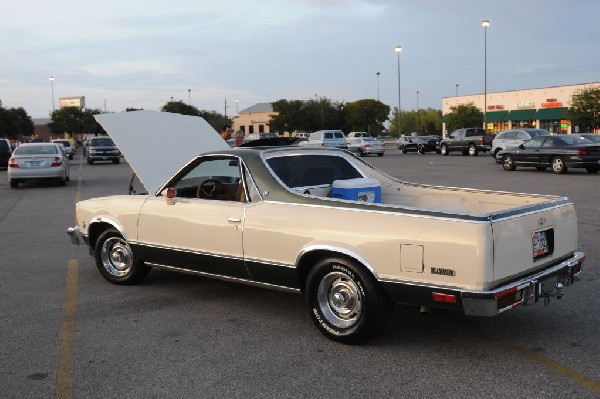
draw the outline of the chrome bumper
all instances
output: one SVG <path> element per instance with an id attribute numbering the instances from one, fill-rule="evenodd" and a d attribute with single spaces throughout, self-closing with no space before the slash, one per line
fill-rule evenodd
<path id="1" fill-rule="evenodd" d="M 561 298 L 564 286 L 571 285 L 582 270 L 582 264 L 586 257 L 583 252 L 576 252 L 573 256 L 543 271 L 503 286 L 491 291 L 461 291 L 464 314 L 478 316 L 492 316 L 520 305 L 539 302 L 542 298 L 545 304 L 549 304 L 551 297 Z"/>
<path id="2" fill-rule="evenodd" d="M 78 227 L 76 226 L 74 227 L 69 227 L 66 232 L 67 234 L 70 238 L 71 243 L 75 245 L 79 245 L 83 242 L 83 238 L 81 233 Z"/>

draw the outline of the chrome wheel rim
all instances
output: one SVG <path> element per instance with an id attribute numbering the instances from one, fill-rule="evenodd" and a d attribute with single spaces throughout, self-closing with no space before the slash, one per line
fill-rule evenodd
<path id="1" fill-rule="evenodd" d="M 117 277 L 122 277 L 126 275 L 131 271 L 133 264 L 133 252 L 125 240 L 119 237 L 112 237 L 103 242 L 100 255 L 103 267 L 111 275 Z"/>
<path id="2" fill-rule="evenodd" d="M 442 146 L 441 148 L 441 152 L 444 156 L 447 152 L 447 150 L 446 146 Z"/>
<path id="3" fill-rule="evenodd" d="M 476 149 L 472 144 L 469 148 L 469 153 L 470 155 L 474 155 L 476 150 Z"/>
<path id="4" fill-rule="evenodd" d="M 512 166 L 513 162 L 511 157 L 508 156 L 504 158 L 504 164 L 503 162 L 504 168 L 508 170 L 512 168 Z"/>
<path id="5" fill-rule="evenodd" d="M 560 172 L 563 168 L 563 162 L 561 158 L 555 158 L 553 161 L 552 166 L 554 171 L 556 172 Z"/>
<path id="6" fill-rule="evenodd" d="M 361 293 L 356 283 L 345 274 L 338 272 L 331 272 L 322 279 L 319 285 L 317 293 L 318 306 L 325 319 L 332 325 L 338 328 L 349 328 L 355 325 L 360 318 L 363 306 Z"/>

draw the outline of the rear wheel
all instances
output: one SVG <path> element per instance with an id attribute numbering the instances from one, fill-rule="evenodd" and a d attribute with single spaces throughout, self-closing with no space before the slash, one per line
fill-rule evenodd
<path id="1" fill-rule="evenodd" d="M 98 239 L 95 246 L 95 257 L 96 265 L 102 276 L 111 283 L 123 285 L 129 285 L 138 283 L 148 274 L 151 269 L 142 262 L 134 253 L 128 243 L 117 230 L 111 228 L 102 233 Z"/>
<path id="2" fill-rule="evenodd" d="M 516 168 L 513 157 L 510 155 L 504 155 L 502 164 L 505 171 L 514 171 Z"/>
<path id="3" fill-rule="evenodd" d="M 306 285 L 306 301 L 310 316 L 320 332 L 328 338 L 338 342 L 349 344 L 362 342 L 383 332 L 391 317 L 393 307 L 393 303 L 371 275 L 359 265 L 345 259 L 336 257 L 323 260 L 316 264 L 309 274 Z"/>
<path id="4" fill-rule="evenodd" d="M 17 180 L 11 179 L 9 183 L 11 188 L 18 188 L 18 186 L 19 182 Z"/>
<path id="5" fill-rule="evenodd" d="M 468 154 L 471 156 L 476 156 L 478 155 L 478 151 L 475 145 L 476 144 L 470 144 L 468 150 Z"/>
<path id="6" fill-rule="evenodd" d="M 422 155 L 423 154 L 425 153 L 425 150 L 423 145 L 419 145 L 417 149 L 417 153 Z"/>
<path id="7" fill-rule="evenodd" d="M 88 164 L 91 165 L 95 162 L 93 160 L 88 158 L 87 161 Z"/>
<path id="8" fill-rule="evenodd" d="M 403 146 L 400 150 L 401 154 L 405 154 L 407 153 L 407 149 Z"/>
<path id="9" fill-rule="evenodd" d="M 552 158 L 551 163 L 552 171 L 557 174 L 564 174 L 567 170 L 564 160 L 561 156 L 554 156 L 556 157 Z"/>
<path id="10" fill-rule="evenodd" d="M 446 144 L 442 144 L 440 148 L 440 153 L 443 155 L 447 155 L 449 154 L 449 150 L 447 145 Z"/>
<path id="11" fill-rule="evenodd" d="M 112 163 L 113 162 L 115 164 L 119 164 L 120 163 L 120 159 L 116 158 L 118 159 L 113 159 Z"/>
<path id="12" fill-rule="evenodd" d="M 381 157 L 382 155 L 383 157 L 384 153 L 378 153 L 377 155 Z"/>

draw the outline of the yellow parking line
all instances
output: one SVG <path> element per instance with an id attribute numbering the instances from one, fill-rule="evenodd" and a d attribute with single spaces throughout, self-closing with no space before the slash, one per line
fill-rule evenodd
<path id="1" fill-rule="evenodd" d="M 578 383 L 595 392 L 600 394 L 600 381 L 595 380 L 562 364 L 539 353 L 530 350 L 524 346 L 514 341 L 500 337 L 495 337 L 496 340 L 503 345 L 512 349 L 520 353 L 528 358 L 544 365 L 552 369 L 558 373 L 570 378 L 574 380 Z"/>
<path id="2" fill-rule="evenodd" d="M 64 302 L 62 319 L 53 387 L 52 399 L 72 399 L 73 393 L 74 359 L 75 351 L 76 329 L 78 298 L 78 271 L 79 261 L 75 259 L 70 259 L 68 265 L 65 302 Z"/>

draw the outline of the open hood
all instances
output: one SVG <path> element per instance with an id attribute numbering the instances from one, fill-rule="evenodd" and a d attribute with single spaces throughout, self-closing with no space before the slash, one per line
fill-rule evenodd
<path id="1" fill-rule="evenodd" d="M 194 157 L 203 152 L 223 150 L 231 148 L 221 137 L 203 118 L 172 113 L 155 111 L 135 111 L 95 115 L 95 118 L 113 140 L 147 191 L 153 194 L 170 178 Z"/>

